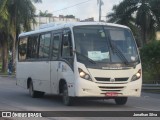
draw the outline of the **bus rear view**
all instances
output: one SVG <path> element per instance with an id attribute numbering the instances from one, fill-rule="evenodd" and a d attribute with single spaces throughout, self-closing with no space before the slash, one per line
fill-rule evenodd
<path id="1" fill-rule="evenodd" d="M 77 62 L 76 69 L 78 70 L 77 75 L 78 76 L 76 83 L 76 95 L 85 97 L 102 97 L 115 99 L 116 103 L 121 105 L 127 103 L 127 97 L 132 96 L 139 97 L 141 93 L 142 77 L 141 63 L 136 44 L 130 29 L 124 26 L 108 25 L 109 26 L 103 25 L 90 25 L 86 26 L 75 26 L 73 29 L 74 33 L 75 47 Z"/>

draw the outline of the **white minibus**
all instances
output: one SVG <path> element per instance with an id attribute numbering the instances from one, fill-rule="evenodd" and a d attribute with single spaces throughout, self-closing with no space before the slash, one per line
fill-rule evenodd
<path id="1" fill-rule="evenodd" d="M 98 22 L 78 22 L 74 23 L 67 23 L 59 24 L 53 23 L 41 26 L 40 29 L 20 34 L 17 47 L 17 59 L 16 70 L 17 84 L 25 88 L 29 89 L 29 92 L 32 97 L 42 97 L 45 93 L 50 94 L 57 95 L 61 95 L 65 105 L 71 105 L 75 98 L 91 98 L 114 99 L 116 104 L 121 105 L 126 104 L 128 97 L 138 97 L 141 95 L 142 77 L 142 73 L 141 62 L 137 46 L 135 40 L 131 31 L 128 27 L 122 25 Z"/>

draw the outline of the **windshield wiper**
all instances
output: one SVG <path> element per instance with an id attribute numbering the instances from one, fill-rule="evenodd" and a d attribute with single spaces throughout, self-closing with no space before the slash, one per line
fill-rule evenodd
<path id="1" fill-rule="evenodd" d="M 118 54 L 116 55 L 119 56 L 119 57 L 127 66 L 129 63 L 127 59 L 124 55 L 117 47 L 117 46 L 112 43 L 111 42 L 110 40 L 110 45 L 113 52 L 114 53 Z"/>
<path id="2" fill-rule="evenodd" d="M 119 58 L 124 62 L 124 64 L 128 65 L 129 63 L 127 59 L 124 55 L 117 47 L 117 46 L 112 43 L 108 35 L 108 38 L 105 32 L 104 26 L 102 26 L 107 40 L 108 40 L 112 51 L 114 52 L 112 53 L 116 53 Z"/>
<path id="3" fill-rule="evenodd" d="M 94 64 L 95 64 L 97 63 L 93 60 L 82 54 L 76 51 L 73 51 L 84 58 L 90 62 Z"/>

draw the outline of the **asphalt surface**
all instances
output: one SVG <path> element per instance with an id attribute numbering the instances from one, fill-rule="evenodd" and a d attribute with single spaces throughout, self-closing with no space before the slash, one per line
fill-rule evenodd
<path id="1" fill-rule="evenodd" d="M 82 100 L 76 101 L 75 105 L 73 106 L 64 106 L 61 100 L 61 97 L 50 95 L 46 95 L 42 98 L 31 98 L 29 95 L 28 90 L 22 88 L 16 85 L 16 79 L 12 77 L 0 77 L 0 111 L 87 111 L 136 111 L 149 111 L 154 113 L 156 111 L 160 111 L 160 94 L 142 93 L 142 96 L 139 98 L 135 98 L 133 97 L 129 98 L 127 104 L 123 106 L 119 106 L 115 104 L 114 100 Z M 80 119 L 87 120 L 107 120 L 105 119 L 112 120 L 141 120 L 151 120 L 151 119 L 155 120 L 159 120 L 160 118 L 156 117 L 127 117 L 114 117 L 116 116 L 110 117 L 63 117 L 63 114 L 62 117 L 46 118 L 0 118 L 0 120 L 73 120 L 82 120 Z"/>

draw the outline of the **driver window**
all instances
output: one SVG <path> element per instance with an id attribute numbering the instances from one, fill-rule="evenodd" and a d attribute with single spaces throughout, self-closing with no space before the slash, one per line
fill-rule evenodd
<path id="1" fill-rule="evenodd" d="M 67 58 L 72 56 L 72 44 L 71 40 L 72 42 L 71 37 L 71 32 L 70 31 L 68 32 L 64 32 L 63 36 L 62 47 L 62 56 L 63 58 Z"/>

